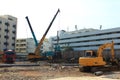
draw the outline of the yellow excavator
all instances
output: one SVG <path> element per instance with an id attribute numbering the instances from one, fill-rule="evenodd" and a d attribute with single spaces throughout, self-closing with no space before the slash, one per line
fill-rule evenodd
<path id="1" fill-rule="evenodd" d="M 80 64 L 79 69 L 79 70 L 83 72 L 93 72 L 104 69 L 107 70 L 112 68 L 114 66 L 115 67 L 119 68 L 118 67 L 118 61 L 115 59 L 114 46 L 114 42 L 113 41 L 110 43 L 106 43 L 102 45 L 98 48 L 97 53 L 93 52 L 95 51 L 90 50 L 86 51 L 84 56 L 79 58 L 79 66 Z M 102 54 L 104 49 L 107 49 L 105 48 L 110 48 L 111 50 L 111 56 L 110 60 L 109 64 L 110 63 L 108 67 L 107 62 L 108 61 L 105 61 L 104 57 L 103 59 L 103 54 Z M 117 65 L 117 66 L 115 66 L 113 65 Z"/>
<path id="2" fill-rule="evenodd" d="M 43 58 L 43 57 L 40 53 L 40 49 L 42 45 L 46 35 L 47 35 L 48 32 L 56 17 L 60 11 L 59 9 L 58 9 L 52 20 L 49 25 L 43 36 L 37 46 L 34 52 L 35 53 L 29 53 L 28 56 L 28 60 L 33 61 L 37 61 Z"/>

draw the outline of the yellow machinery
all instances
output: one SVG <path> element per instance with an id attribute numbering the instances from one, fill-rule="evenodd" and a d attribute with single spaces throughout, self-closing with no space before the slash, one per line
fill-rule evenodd
<path id="1" fill-rule="evenodd" d="M 49 30 L 55 19 L 57 15 L 60 11 L 58 8 L 58 10 L 54 16 L 47 29 L 43 36 L 38 44 L 38 45 L 35 50 L 34 53 L 29 53 L 28 56 L 28 60 L 32 61 L 36 61 L 41 59 L 42 58 L 44 57 L 40 54 L 40 49 L 45 38 L 45 37 L 47 34 Z"/>
<path id="2" fill-rule="evenodd" d="M 96 70 L 94 69 L 98 70 L 95 68 L 99 68 L 104 66 L 108 63 L 103 59 L 102 53 L 104 49 L 109 48 L 111 49 L 111 58 L 110 60 L 111 64 L 115 63 L 113 64 L 118 64 L 116 60 L 115 61 L 114 48 L 114 43 L 112 40 L 112 43 L 108 43 L 101 45 L 98 49 L 96 54 L 95 52 L 90 50 L 88 52 L 87 50 L 84 57 L 80 57 L 79 60 L 80 68 L 79 66 L 80 71 L 90 71 L 94 72 Z"/>

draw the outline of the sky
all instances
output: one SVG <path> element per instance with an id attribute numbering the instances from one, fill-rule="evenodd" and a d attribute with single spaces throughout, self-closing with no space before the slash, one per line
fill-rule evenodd
<path id="1" fill-rule="evenodd" d="M 91 28 L 98 29 L 100 28 L 100 25 L 102 25 L 102 29 L 106 29 L 120 27 L 120 0 L 0 0 L 1 1 L 0 10 L 0 15 L 11 15 L 15 17 L 17 17 L 18 21 L 17 22 L 17 38 L 27 38 L 32 37 L 31 31 L 30 30 L 26 19 L 24 18 L 27 16 L 28 16 L 33 29 L 37 39 L 40 40 L 50 23 L 58 9 L 58 8 L 60 9 L 60 13 L 58 14 L 49 31 L 46 37 L 48 38 L 57 35 L 57 31 L 60 30 L 72 31 L 76 30 L 75 27 L 75 25 L 77 25 L 77 29 Z"/>

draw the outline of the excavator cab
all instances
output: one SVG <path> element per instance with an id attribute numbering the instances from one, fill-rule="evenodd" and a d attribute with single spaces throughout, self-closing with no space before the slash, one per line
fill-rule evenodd
<path id="1" fill-rule="evenodd" d="M 85 53 L 84 57 L 95 57 L 96 55 L 95 51 L 91 50 L 87 50 L 89 51 L 85 51 Z"/>

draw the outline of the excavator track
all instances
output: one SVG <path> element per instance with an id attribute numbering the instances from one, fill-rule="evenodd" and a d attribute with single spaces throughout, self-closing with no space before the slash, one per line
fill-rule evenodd
<path id="1" fill-rule="evenodd" d="M 79 70 L 82 72 L 92 72 L 93 73 L 99 71 L 104 71 L 102 72 L 111 71 L 116 71 L 120 70 L 120 66 L 114 65 L 116 66 L 110 65 L 104 65 L 106 66 L 93 67 L 85 67 L 79 66 Z"/>

